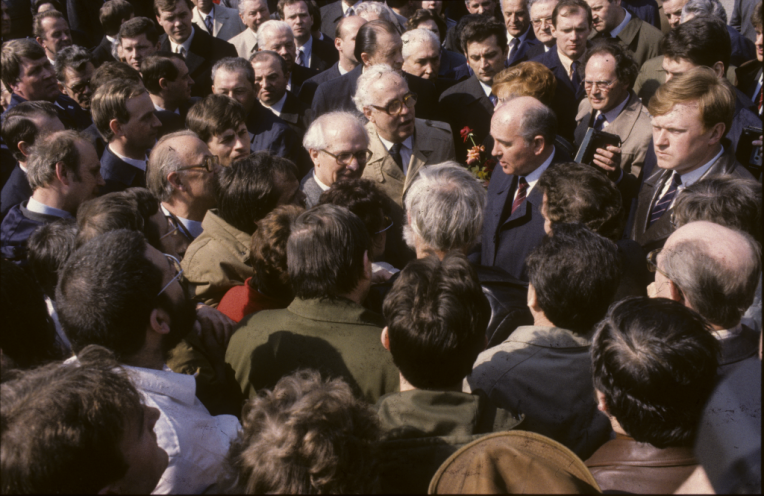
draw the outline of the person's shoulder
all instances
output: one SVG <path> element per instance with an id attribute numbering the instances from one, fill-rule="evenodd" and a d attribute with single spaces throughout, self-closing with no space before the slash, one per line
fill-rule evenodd
<path id="1" fill-rule="evenodd" d="M 473 78 L 471 77 L 453 85 L 442 93 L 440 98 L 441 100 L 450 99 L 452 100 L 466 97 L 470 92 L 469 90 L 473 83 L 471 82 Z"/>
<path id="2" fill-rule="evenodd" d="M 415 121 L 415 125 L 418 132 L 424 133 L 431 139 L 452 139 L 452 133 L 451 126 L 445 122 L 426 119 L 421 119 L 417 118 Z"/>

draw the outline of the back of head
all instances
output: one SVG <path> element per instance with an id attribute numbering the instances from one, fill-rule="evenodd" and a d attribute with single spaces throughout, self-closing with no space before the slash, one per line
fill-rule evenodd
<path id="1" fill-rule="evenodd" d="M 280 183 L 297 179 L 297 167 L 290 161 L 281 157 L 273 156 L 266 152 L 259 152 L 233 162 L 230 166 L 221 168 L 217 175 L 218 184 L 217 199 L 219 214 L 222 219 L 237 229 L 251 235 L 256 230 L 256 223 L 277 207 L 282 192 Z"/>
<path id="2" fill-rule="evenodd" d="M 77 227 L 74 219 L 62 218 L 51 223 L 42 225 L 34 231 L 27 241 L 28 251 L 29 268 L 46 296 L 55 299 L 55 290 L 58 279 L 58 272 L 63 266 L 75 247 L 75 241 L 77 234 Z"/>
<path id="3" fill-rule="evenodd" d="M 295 221 L 287 246 L 287 255 L 290 280 L 296 297 L 305 299 L 318 298 L 334 299 L 352 292 L 358 285 L 365 271 L 364 254 L 368 251 L 370 244 L 369 236 L 363 223 L 357 216 L 345 208 L 327 204 L 323 204 L 303 213 Z"/>
<path id="4" fill-rule="evenodd" d="M 494 36 L 498 47 L 503 51 L 507 46 L 507 35 L 506 26 L 499 22 L 494 20 L 492 16 L 484 15 L 466 24 L 460 34 L 460 45 L 466 57 L 468 45 L 474 42 L 483 42 Z"/>
<path id="5" fill-rule="evenodd" d="M 2 138 L 17 161 L 26 161 L 26 157 L 18 150 L 18 143 L 22 141 L 30 145 L 34 144 L 39 134 L 37 126 L 32 119 L 39 116 L 49 119 L 59 118 L 54 104 L 44 101 L 27 101 L 19 104 L 5 112 L 2 123 Z"/>
<path id="6" fill-rule="evenodd" d="M 285 21 L 271 19 L 262 23 L 257 30 L 257 44 L 259 47 L 263 47 L 267 46 L 267 42 L 272 32 L 292 34 L 291 28 Z M 213 69 L 213 81 L 215 72 Z"/>
<path id="7" fill-rule="evenodd" d="M 369 493 L 375 486 L 377 470 L 373 447 L 379 436 L 378 421 L 374 412 L 369 406 L 354 397 L 350 388 L 341 378 L 323 381 L 318 372 L 302 370 L 280 379 L 272 391 L 265 391 L 245 404 L 242 415 L 242 427 L 239 438 L 232 443 L 228 456 L 228 464 L 234 480 L 232 491 L 253 494 L 271 493 L 294 494 Z"/>
<path id="8" fill-rule="evenodd" d="M 730 129 L 735 111 L 735 90 L 725 78 L 718 78 L 712 68 L 703 66 L 693 68 L 683 74 L 672 77 L 669 81 L 660 86 L 649 102 L 648 107 L 649 113 L 653 116 L 661 116 L 670 113 L 675 105 L 697 102 L 705 130 L 709 129 L 718 123 L 724 123 L 726 132 Z"/>
<path id="9" fill-rule="evenodd" d="M 76 144 L 87 140 L 76 131 L 69 130 L 65 131 L 59 131 L 48 136 L 34 145 L 27 166 L 28 170 L 27 177 L 32 191 L 51 185 L 56 179 L 56 166 L 61 162 L 65 171 L 73 172 L 75 178 L 78 177 L 80 162 L 80 154 Z"/>
<path id="10" fill-rule="evenodd" d="M 101 87 L 111 81 L 120 80 L 133 82 L 137 84 L 142 84 L 141 74 L 135 68 L 123 62 L 110 61 L 104 63 L 96 69 L 90 81 L 91 88 L 95 90 Z"/>
<path id="11" fill-rule="evenodd" d="M 3 370 L 7 366 L 24 369 L 33 367 L 62 358 L 62 354 L 56 342 L 56 330 L 48 314 L 43 294 L 39 287 L 24 269 L 9 261 L 2 259 L 0 263 L 0 270 L 2 274 L 0 278 L 0 314 L 3 320 L 3 329 L 0 335 L 0 350 L 2 350 L 2 360 Z"/>
<path id="12" fill-rule="evenodd" d="M 486 196 L 485 189 L 465 168 L 454 162 L 446 162 L 421 169 L 408 191 L 404 200 L 409 222 L 404 231 L 408 244 L 413 245 L 412 234 L 420 238 L 429 248 L 443 252 L 454 250 L 468 250 L 477 244 L 481 237 Z"/>
<path id="13" fill-rule="evenodd" d="M 614 184 L 603 174 L 589 165 L 570 162 L 562 164 L 551 164 L 539 179 L 538 185 L 546 196 L 546 216 L 552 224 L 567 223 L 581 223 L 590 230 L 614 241 L 619 240 L 623 227 L 625 214 L 622 205 L 621 194 Z"/>
<path id="14" fill-rule="evenodd" d="M 237 129 L 246 118 L 243 106 L 237 101 L 224 95 L 216 94 L 211 94 L 194 104 L 189 111 L 186 118 L 186 127 L 198 135 L 201 140 L 207 143 L 216 135 L 220 135 L 228 129 Z"/>
<path id="15" fill-rule="evenodd" d="M 95 494 L 123 477 L 129 468 L 119 445 L 127 435 L 130 419 L 143 418 L 140 396 L 128 377 L 107 351 L 97 347 L 92 347 L 81 355 L 79 364 L 54 363 L 21 374 L 14 380 L 3 383 L 1 387 L 2 449 L 2 493 L 26 493 L 30 494 L 61 493 Z"/>
<path id="16" fill-rule="evenodd" d="M 390 213 L 386 198 L 373 181 L 365 178 L 358 178 L 336 182 L 320 196 L 318 204 L 330 204 L 346 208 L 362 220 L 370 237 L 387 226 L 384 218 Z"/>
<path id="17" fill-rule="evenodd" d="M 173 61 L 174 58 L 182 60 L 184 59 L 178 54 L 170 52 L 159 52 L 145 58 L 141 63 L 141 74 L 144 85 L 149 92 L 153 94 L 159 94 L 162 90 L 160 83 L 160 79 L 165 79 L 168 81 L 175 81 L 179 74 L 178 68 Z"/>
<path id="18" fill-rule="evenodd" d="M 662 269 L 670 280 L 678 287 L 687 304 L 714 325 L 729 329 L 737 325 L 745 312 L 752 304 L 761 276 L 761 248 L 749 234 L 705 221 L 699 221 L 687 224 L 676 230 L 668 240 L 661 253 Z"/>
<path id="19" fill-rule="evenodd" d="M 145 256 L 146 242 L 141 233 L 122 229 L 105 233 L 90 240 L 72 253 L 60 274 L 56 295 L 60 323 L 71 343 L 74 352 L 78 353 L 86 346 L 92 344 L 103 346 L 113 352 L 121 360 L 136 353 L 143 347 L 151 312 L 156 307 L 162 281 L 162 272 Z"/>
<path id="20" fill-rule="evenodd" d="M 413 386 L 420 389 L 445 389 L 459 384 L 471 371 L 474 361 L 485 346 L 485 334 L 491 311 L 476 274 L 464 255 L 457 253 L 448 254 L 441 262 L 435 255 L 409 262 L 402 271 L 384 301 L 383 313 L 388 325 L 389 348 L 396 365 L 405 379 Z"/>
<path id="21" fill-rule="evenodd" d="M 704 16 L 695 18 L 678 26 L 665 35 L 661 41 L 661 53 L 670 59 L 685 59 L 697 66 L 711 67 L 719 61 L 723 62 L 725 71 L 729 65 L 731 50 L 730 36 L 726 24 L 717 18 Z"/>
<path id="22" fill-rule="evenodd" d="M 553 102 L 557 82 L 554 74 L 542 64 L 537 62 L 525 61 L 514 66 L 503 70 L 494 77 L 492 88 L 492 92 L 501 99 L 517 96 L 532 96 L 548 106 Z"/>
<path id="23" fill-rule="evenodd" d="M 636 440 L 661 448 L 672 446 L 691 446 L 706 402 L 716 382 L 718 344 L 701 317 L 678 303 L 660 298 L 633 297 L 614 304 L 598 327 L 591 346 L 593 379 L 595 388 L 604 394 L 609 413 L 615 416 L 625 431 Z"/>
<path id="24" fill-rule="evenodd" d="M 101 7 L 99 11 L 99 20 L 106 35 L 114 37 L 118 34 L 122 23 L 130 19 L 134 13 L 134 9 L 131 3 L 127 0 L 107 0 Z"/>
<path id="25" fill-rule="evenodd" d="M 622 274 L 622 263 L 615 243 L 587 229 L 579 224 L 558 224 L 552 236 L 546 236 L 533 252 L 526 259 L 530 283 L 535 291 L 538 304 L 548 320 L 556 326 L 581 334 L 587 334 L 605 314 L 617 290 Z"/>
<path id="26" fill-rule="evenodd" d="M 2 44 L 2 52 L 0 62 L 1 72 L 1 80 L 8 90 L 11 91 L 11 87 L 17 82 L 21 75 L 22 67 L 22 59 L 27 59 L 32 61 L 36 61 L 46 56 L 44 48 L 32 39 L 27 38 L 7 41 Z"/>
<path id="27" fill-rule="evenodd" d="M 66 78 L 65 69 L 73 69 L 74 71 L 81 72 L 85 70 L 88 63 L 92 63 L 92 54 L 86 49 L 77 45 L 73 45 L 62 49 L 57 53 L 54 66 L 57 80 L 63 84 Z"/>
<path id="28" fill-rule="evenodd" d="M 294 205 L 283 205 L 276 208 L 257 223 L 257 229 L 251 239 L 251 250 L 252 264 L 254 269 L 253 286 L 264 294 L 285 301 L 290 301 L 294 296 L 290 283 L 287 262 L 287 244 L 294 222 L 305 209 Z"/>
<path id="29" fill-rule="evenodd" d="M 378 19 L 365 23 L 359 30 L 356 37 L 354 52 L 355 59 L 360 62 L 363 60 L 360 54 L 366 53 L 370 56 L 374 56 L 378 48 L 378 44 L 377 39 L 382 33 L 386 33 L 390 35 L 397 35 L 398 32 L 392 23 L 382 19 Z"/>
<path id="30" fill-rule="evenodd" d="M 401 37 L 403 45 L 402 50 L 402 55 L 405 61 L 411 56 L 422 52 L 413 51 L 420 45 L 429 45 L 439 52 L 441 48 L 440 41 L 437 34 L 428 29 L 420 28 L 418 29 L 412 29 L 403 33 Z"/>
<path id="31" fill-rule="evenodd" d="M 371 22 L 375 20 L 382 20 L 388 22 L 398 32 L 397 24 L 398 24 L 395 14 L 386 4 L 380 1 L 368 1 L 368 0 L 355 7 L 356 15 L 361 17 Z"/>
<path id="32" fill-rule="evenodd" d="M 752 179 L 739 178 L 729 175 L 718 175 L 700 180 L 682 190 L 677 196 L 672 208 L 673 224 L 677 228 L 691 222 L 703 220 L 748 233 L 760 244 L 762 243 L 762 187 L 760 183 Z"/>
<path id="33" fill-rule="evenodd" d="M 142 233 L 150 245 L 157 247 L 159 234 L 150 226 L 149 218 L 159 210 L 159 203 L 148 190 L 141 188 L 130 188 L 122 192 L 113 192 L 83 203 L 78 210 L 77 215 L 78 232 L 75 245 L 79 248 L 92 239 L 105 233 L 121 229 L 126 229 Z"/>
<path id="34" fill-rule="evenodd" d="M 429 21 L 433 21 L 437 25 L 438 31 L 437 35 L 441 43 L 445 40 L 447 29 L 446 23 L 442 17 L 434 13 L 428 9 L 417 9 L 409 18 L 406 24 L 408 30 L 418 29 L 421 23 Z"/>
<path id="35" fill-rule="evenodd" d="M 688 0 L 682 9 L 680 23 L 697 17 L 709 17 L 721 20 L 724 24 L 728 24 L 726 9 L 719 0 Z"/>
<path id="36" fill-rule="evenodd" d="M 91 99 L 91 111 L 94 123 L 102 137 L 107 143 L 116 136 L 110 127 L 110 123 L 113 118 L 124 125 L 130 120 L 130 113 L 127 108 L 128 101 L 145 93 L 146 89 L 143 85 L 130 80 L 115 80 L 106 83 L 97 88 Z"/>

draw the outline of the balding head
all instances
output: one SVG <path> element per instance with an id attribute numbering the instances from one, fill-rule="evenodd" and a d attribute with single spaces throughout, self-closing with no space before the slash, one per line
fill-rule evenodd
<path id="1" fill-rule="evenodd" d="M 497 158 L 505 173 L 524 176 L 536 170 L 553 152 L 556 133 L 556 118 L 553 111 L 535 98 L 523 96 L 515 98 L 497 108 L 491 122 L 491 135 L 494 139 L 494 146 L 492 154 Z"/>
<path id="2" fill-rule="evenodd" d="M 699 313 L 717 328 L 728 329 L 737 325 L 746 310 L 752 303 L 761 272 L 760 248 L 750 235 L 706 221 L 688 223 L 676 230 L 668 239 L 657 260 L 660 272 L 656 273 L 656 286 L 659 292 L 658 296 L 665 296 L 682 302 Z"/>

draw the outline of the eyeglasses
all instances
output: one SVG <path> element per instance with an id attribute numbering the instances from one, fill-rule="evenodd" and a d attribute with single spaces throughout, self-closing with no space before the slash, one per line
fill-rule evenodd
<path id="1" fill-rule="evenodd" d="M 383 112 L 384 112 L 391 116 L 396 116 L 400 114 L 404 105 L 409 108 L 413 108 L 417 101 L 417 94 L 412 92 L 403 96 L 400 100 L 396 99 L 388 103 L 387 107 L 381 107 L 374 105 L 369 106 Z"/>
<path id="2" fill-rule="evenodd" d="M 378 234 L 382 233 L 392 228 L 394 224 L 393 220 L 388 216 L 384 216 L 383 220 L 385 225 L 388 226 L 374 233 L 375 235 Z"/>
<path id="3" fill-rule="evenodd" d="M 649 252 L 646 257 L 647 265 L 648 270 L 653 273 L 657 272 L 661 274 L 668 279 L 671 280 L 671 278 L 663 271 L 658 267 L 657 262 L 657 255 L 661 252 L 661 248 L 659 248 Z"/>
<path id="4" fill-rule="evenodd" d="M 369 149 L 359 151 L 354 153 L 352 152 L 342 152 L 336 155 L 330 152 L 325 149 L 321 149 L 320 151 L 332 157 L 336 160 L 337 164 L 343 166 L 347 166 L 351 164 L 353 157 L 357 160 L 359 164 L 366 164 L 373 153 Z"/>
<path id="5" fill-rule="evenodd" d="M 592 88 L 596 85 L 597 86 L 601 89 L 608 90 L 615 83 L 612 81 L 589 81 L 585 80 L 584 83 L 585 88 Z"/>
<path id="6" fill-rule="evenodd" d="M 551 17 L 545 17 L 547 18 L 542 18 L 532 19 L 531 21 L 533 25 L 533 26 L 537 27 L 541 25 L 542 24 L 547 24 L 552 25 L 553 23 L 553 18 Z"/>
<path id="7" fill-rule="evenodd" d="M 174 270 L 176 274 L 162 289 L 156 296 L 160 296 L 170 285 L 181 277 L 184 272 L 182 268 L 179 260 L 173 256 L 168 254 L 164 254 L 165 258 L 169 261 Z"/>
<path id="8" fill-rule="evenodd" d="M 210 173 L 216 170 L 220 165 L 219 157 L 215 155 L 209 155 L 205 156 L 202 163 L 198 165 L 184 166 L 177 169 L 178 171 L 195 169 L 200 168 L 204 169 Z"/>

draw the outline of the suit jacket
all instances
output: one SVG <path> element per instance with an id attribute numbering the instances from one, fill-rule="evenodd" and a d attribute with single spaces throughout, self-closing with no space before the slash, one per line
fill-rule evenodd
<path id="1" fill-rule="evenodd" d="M 252 55 L 257 51 L 257 37 L 255 32 L 247 28 L 237 35 L 227 40 L 231 44 L 235 47 L 239 57 L 249 60 Z"/>
<path id="2" fill-rule="evenodd" d="M 298 97 L 301 101 L 309 106 L 312 106 L 314 96 L 319 85 L 325 82 L 340 78 L 342 75 L 339 70 L 338 62 L 329 68 L 310 78 L 304 81 L 299 91 Z"/>
<path id="3" fill-rule="evenodd" d="M 114 61 L 115 60 L 112 54 L 112 43 L 104 36 L 100 44 L 92 50 L 92 62 L 96 68 L 106 62 Z"/>
<path id="4" fill-rule="evenodd" d="M 309 157 L 301 144 L 302 134 L 292 129 L 289 124 L 256 101 L 247 118 L 246 124 L 251 137 L 251 152 L 264 151 L 291 160 L 296 164 L 301 175 L 306 173 L 312 166 Z"/>
<path id="5" fill-rule="evenodd" d="M 59 219 L 61 217 L 41 214 L 27 210 L 27 201 L 12 207 L 0 225 L 0 252 L 3 258 L 22 266 L 26 266 L 28 262 L 27 257 L 28 252 L 27 241 L 33 232 L 40 226 L 51 223 Z"/>
<path id="6" fill-rule="evenodd" d="M 746 360 L 758 360 L 758 345 L 760 333 L 745 325 L 741 324 L 738 331 L 733 331 L 726 337 L 718 341 L 721 346 L 721 355 L 719 359 L 719 367 L 717 371 L 719 376 L 727 376 L 742 362 Z"/>
<path id="7" fill-rule="evenodd" d="M 529 26 L 525 40 L 520 43 L 517 49 L 513 51 L 508 60 L 509 66 L 513 66 L 525 61 L 528 61 L 544 52 L 543 44 L 536 38 L 532 26 Z"/>
<path id="8" fill-rule="evenodd" d="M 752 15 L 756 5 L 761 2 L 757 0 L 735 0 L 734 2 L 732 14 L 728 24 L 735 29 L 749 40 L 755 41 L 756 36 L 756 32 L 752 22 Z"/>
<path id="9" fill-rule="evenodd" d="M 27 200 L 31 197 L 32 191 L 28 181 L 26 173 L 17 165 L 14 168 L 7 182 L 3 186 L 0 195 L 0 221 L 5 217 L 11 208 Z"/>
<path id="10" fill-rule="evenodd" d="M 661 28 L 660 13 L 660 7 L 656 0 L 630 0 L 622 2 L 622 6 L 634 16 L 651 25 L 659 29 Z"/>
<path id="11" fill-rule="evenodd" d="M 558 122 L 558 133 L 567 140 L 572 142 L 576 124 L 575 119 L 579 102 L 585 97 L 585 93 L 583 80 L 576 91 L 571 80 L 564 68 L 558 54 L 558 50 L 554 48 L 532 60 L 542 64 L 551 70 L 554 74 L 557 80 L 557 84 L 553 102 L 551 106 L 556 114 Z"/>
<path id="12" fill-rule="evenodd" d="M 341 5 L 342 0 L 338 0 L 328 4 L 320 8 L 321 17 L 322 21 L 321 26 L 321 32 L 330 37 L 334 38 L 336 33 L 336 27 L 343 16 L 343 11 Z"/>
<path id="13" fill-rule="evenodd" d="M 317 75 L 319 72 L 311 68 L 308 68 L 294 64 L 292 68 L 290 79 L 291 79 L 291 86 L 290 91 L 295 94 L 299 94 L 302 84 L 307 80 Z"/>
<path id="14" fill-rule="evenodd" d="M 279 117 L 287 123 L 297 134 L 302 134 L 306 131 L 310 121 L 310 107 L 300 100 L 291 91 L 286 91 L 286 98 Z"/>
<path id="15" fill-rule="evenodd" d="M 87 128 L 93 123 L 89 112 L 81 108 L 78 103 L 63 93 L 60 92 L 53 103 L 59 118 L 66 129 L 71 129 L 81 131 Z M 0 123 L 4 118 L 6 113 L 11 109 L 28 100 L 12 92 L 9 105 L 0 117 Z"/>
<path id="16" fill-rule="evenodd" d="M 225 57 L 237 57 L 236 49 L 227 42 L 209 35 L 205 30 L 194 28 L 194 36 L 185 60 L 189 73 L 195 83 L 192 88 L 192 96 L 202 97 L 211 94 L 211 68 L 219 60 Z M 160 36 L 160 50 L 173 51 L 170 42 L 166 34 Z"/>
<path id="17" fill-rule="evenodd" d="M 762 63 L 756 60 L 752 60 L 742 65 L 736 69 L 737 81 L 737 88 L 749 98 L 754 104 L 757 96 L 755 92 L 758 82 L 758 80 L 762 73 Z"/>
<path id="18" fill-rule="evenodd" d="M 92 125 L 85 129 L 81 133 L 86 136 L 95 147 L 100 160 L 106 147 L 106 143 L 94 123 Z"/>
<path id="19" fill-rule="evenodd" d="M 586 465 L 603 491 L 643 494 L 672 494 L 690 475 L 698 465 L 691 448 L 685 447 L 669 447 L 661 449 L 646 443 L 640 443 L 629 437 L 619 436 L 603 445 L 586 461 Z"/>
<path id="20" fill-rule="evenodd" d="M 162 126 L 158 134 L 157 140 L 158 139 L 167 134 L 185 129 L 186 127 L 185 122 L 188 112 L 192 106 L 201 99 L 198 97 L 191 97 L 180 105 L 178 109 L 178 113 L 167 110 L 159 110 L 155 111 L 155 114 L 162 124 Z"/>
<path id="21" fill-rule="evenodd" d="M 645 107 L 634 92 L 630 91 L 627 104 L 615 120 L 605 128 L 606 132 L 618 135 L 622 139 L 621 152 L 621 167 L 624 172 L 639 178 L 652 137 L 651 119 Z M 579 147 L 587 131 L 593 124 L 595 114 L 592 110 L 588 97 L 581 102 L 576 120 L 578 124 L 575 133 L 575 145 Z"/>
<path id="22" fill-rule="evenodd" d="M 204 21 L 205 16 L 195 6 L 192 11 L 192 22 L 201 30 L 217 38 L 227 41 L 247 29 L 241 20 L 236 9 L 231 9 L 221 5 L 214 5 L 213 33 L 210 34 Z"/>
<path id="23" fill-rule="evenodd" d="M 674 229 L 670 221 L 669 208 L 664 215 L 648 227 L 650 213 L 665 183 L 671 176 L 672 170 L 656 169 L 643 183 L 637 198 L 637 204 L 632 224 L 627 232 L 630 238 L 636 241 L 641 245 L 646 253 L 656 248 L 662 247 L 668 237 Z M 718 160 L 714 162 L 701 179 L 717 174 L 730 175 L 743 178 L 754 178 L 736 159 L 731 149 L 725 148 L 724 152 Z"/>
<path id="24" fill-rule="evenodd" d="M 728 25 L 727 28 L 730 35 L 731 45 L 730 64 L 732 65 L 739 66 L 750 60 L 756 60 L 756 50 L 755 45 L 752 41 L 741 34 L 732 26 Z"/>
<path id="25" fill-rule="evenodd" d="M 456 79 L 456 74 L 455 72 L 456 68 L 466 64 L 466 58 L 460 53 L 449 50 L 445 48 L 441 47 L 439 78 Z"/>
<path id="26" fill-rule="evenodd" d="M 357 397 L 374 404 L 383 394 L 399 391 L 399 374 L 390 354 L 382 345 L 379 338 L 384 322 L 380 316 L 347 299 L 307 299 L 295 298 L 287 309 L 262 311 L 244 318 L 231 338 L 226 354 L 226 361 L 234 371 L 244 396 L 250 398 L 264 388 L 272 389 L 280 378 L 300 368 L 312 368 L 321 371 L 325 378 L 343 377 Z"/>
<path id="27" fill-rule="evenodd" d="M 372 153 L 363 172 L 363 176 L 376 182 L 378 188 L 394 201 L 402 208 L 403 204 L 403 197 L 421 168 L 454 159 L 454 147 L 449 126 L 445 123 L 416 119 L 412 153 L 405 176 L 381 141 L 375 126 L 369 122 L 366 127 L 370 140 L 369 149 Z"/>
<path id="28" fill-rule="evenodd" d="M 592 333 L 580 335 L 562 328 L 531 325 L 519 327 L 502 343 L 481 353 L 476 360 L 472 371 L 465 380 L 465 391 L 483 390 L 497 407 L 525 414 L 522 429 L 544 435 L 564 445 L 584 460 L 608 439 L 612 427 L 606 416 L 597 410 L 592 380 L 590 350 Z"/>
<path id="29" fill-rule="evenodd" d="M 339 60 L 339 53 L 333 44 L 327 41 L 323 41 L 313 37 L 312 51 L 311 55 L 310 68 L 322 72 L 328 69 Z"/>
<path id="30" fill-rule="evenodd" d="M 500 224 L 505 204 L 513 202 L 517 182 L 516 175 L 506 175 L 501 167 L 497 166 L 493 173 L 488 189 L 482 239 L 481 264 L 488 266 L 497 266 L 516 278 L 524 282 L 528 281 L 525 258 L 538 244 L 544 236 L 544 221 L 541 211 L 543 195 L 540 188 L 534 187 L 523 203 Z M 568 160 L 559 150 L 555 150 L 552 164 Z"/>
<path id="31" fill-rule="evenodd" d="M 459 132 L 465 127 L 472 128 L 476 143 L 480 144 L 490 133 L 490 124 L 494 110 L 494 106 L 486 95 L 476 76 L 473 75 L 468 79 L 459 83 L 444 91 L 440 98 L 440 104 L 447 113 L 447 122 L 451 125 L 457 160 L 465 163 L 467 155 L 467 149 L 471 147 L 471 143 L 464 144 Z"/>
<path id="32" fill-rule="evenodd" d="M 644 62 L 659 55 L 659 44 L 664 34 L 659 29 L 643 21 L 634 15 L 621 32 L 616 37 L 619 41 L 633 56 L 640 68 Z M 592 30 L 592 35 L 589 37 L 594 39 L 603 37 L 598 31 Z"/>
<path id="33" fill-rule="evenodd" d="M 112 152 L 107 145 L 100 159 L 101 165 L 101 174 L 105 181 L 106 185 L 100 188 L 101 194 L 124 190 L 130 187 L 146 187 L 146 173 L 143 171 L 125 162 Z"/>
<path id="34" fill-rule="evenodd" d="M 361 112 L 357 109 L 352 99 L 356 91 L 358 80 L 363 71 L 363 65 L 359 64 L 356 68 L 339 78 L 322 83 L 316 91 L 312 105 L 312 118 L 316 118 L 325 113 L 333 111 L 348 111 L 362 116 Z M 418 98 L 415 109 L 417 117 L 424 119 L 439 120 L 440 113 L 434 84 L 430 82 L 407 73 L 403 73 L 410 90 L 418 95 Z"/>
<path id="35" fill-rule="evenodd" d="M 300 186 L 301 189 L 306 196 L 306 207 L 311 208 L 317 205 L 320 197 L 323 191 L 316 181 L 314 175 L 314 171 L 312 170 L 307 174 L 305 175 L 301 181 Z"/>

